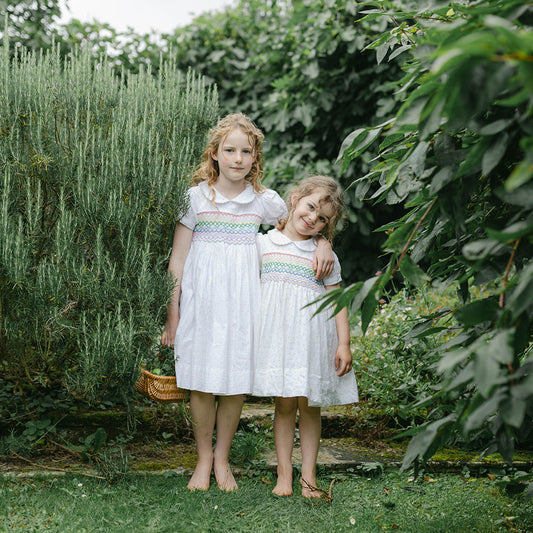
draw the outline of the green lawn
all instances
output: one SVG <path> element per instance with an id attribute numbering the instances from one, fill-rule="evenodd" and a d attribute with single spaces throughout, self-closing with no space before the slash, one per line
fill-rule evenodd
<path id="1" fill-rule="evenodd" d="M 240 489 L 233 493 L 223 493 L 214 486 L 207 492 L 190 492 L 185 488 L 189 477 L 172 474 L 165 475 L 129 475 L 119 484 L 109 485 L 103 481 L 72 475 L 66 477 L 0 478 L 0 531 L 117 532 L 223 532 L 227 531 L 250 532 L 368 532 L 398 529 L 411 532 L 424 531 L 450 533 L 460 532 L 533 531 L 533 501 L 526 501 L 522 495 L 510 497 L 490 479 L 467 479 L 454 475 L 441 475 L 422 482 L 409 481 L 406 474 L 391 473 L 375 478 L 338 474 L 333 489 L 333 501 L 312 504 L 298 496 L 279 498 L 271 494 L 272 485 L 258 479 L 239 478 Z M 325 489 L 329 484 L 331 476 L 323 476 L 320 481 Z"/>

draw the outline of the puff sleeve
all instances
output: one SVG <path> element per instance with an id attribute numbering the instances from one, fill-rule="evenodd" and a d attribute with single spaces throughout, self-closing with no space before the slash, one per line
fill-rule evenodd
<path id="1" fill-rule="evenodd" d="M 193 230 L 196 225 L 197 221 L 197 211 L 198 213 L 197 204 L 197 198 L 199 191 L 199 187 L 195 186 L 190 188 L 187 192 L 187 202 L 188 208 L 186 212 L 180 217 L 179 222 L 188 228 Z"/>
<path id="2" fill-rule="evenodd" d="M 262 224 L 276 225 L 281 218 L 286 218 L 288 213 L 286 204 L 279 194 L 271 189 L 266 189 L 260 196 L 262 207 Z"/>

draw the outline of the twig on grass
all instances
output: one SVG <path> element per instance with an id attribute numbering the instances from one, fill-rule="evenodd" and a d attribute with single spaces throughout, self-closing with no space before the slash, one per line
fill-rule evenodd
<path id="1" fill-rule="evenodd" d="M 332 479 L 328 491 L 326 491 L 309 483 L 303 478 L 301 478 L 302 485 L 309 489 L 309 490 L 313 492 L 317 492 L 321 495 L 317 498 L 313 498 L 317 500 L 317 502 L 322 501 L 329 503 L 333 502 L 332 493 L 332 489 L 335 479 Z"/>

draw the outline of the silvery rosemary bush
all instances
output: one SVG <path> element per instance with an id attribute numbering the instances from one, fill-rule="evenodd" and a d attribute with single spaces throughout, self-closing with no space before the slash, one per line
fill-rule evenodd
<path id="1" fill-rule="evenodd" d="M 152 356 L 164 321 L 170 286 L 166 271 L 174 226 L 185 206 L 185 194 L 193 168 L 204 146 L 206 132 L 217 117 L 217 93 L 194 73 L 181 74 L 172 63 L 165 63 L 156 77 L 149 72 L 117 77 L 104 60 L 96 62 L 83 50 L 63 62 L 56 51 L 48 53 L 18 52 L 12 60 L 6 41 L 0 55 L 0 375 L 21 390 L 30 387 L 67 389 L 72 396 L 94 402 L 108 393 L 126 398 L 132 393 L 140 362 Z"/>

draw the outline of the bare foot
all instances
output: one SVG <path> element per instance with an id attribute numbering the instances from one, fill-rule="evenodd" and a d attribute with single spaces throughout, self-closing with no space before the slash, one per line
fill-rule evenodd
<path id="1" fill-rule="evenodd" d="M 214 468 L 215 478 L 217 482 L 219 488 L 224 491 L 230 492 L 239 488 L 236 482 L 230 467 L 229 463 L 226 461 L 217 461 L 215 456 L 214 463 Z"/>
<path id="2" fill-rule="evenodd" d="M 200 490 L 205 491 L 209 489 L 211 472 L 213 464 L 213 459 L 211 458 L 210 462 L 206 461 L 203 463 L 197 463 L 196 467 L 187 486 L 188 490 Z"/>
<path id="3" fill-rule="evenodd" d="M 322 497 L 323 491 L 317 487 L 316 479 L 312 478 L 308 480 L 301 478 L 300 483 L 302 487 L 302 496 L 305 498 L 312 498 L 317 499 Z"/>
<path id="4" fill-rule="evenodd" d="M 276 485 L 272 491 L 274 495 L 281 496 L 289 496 L 293 494 L 292 482 L 292 478 L 285 478 L 279 477 Z"/>

